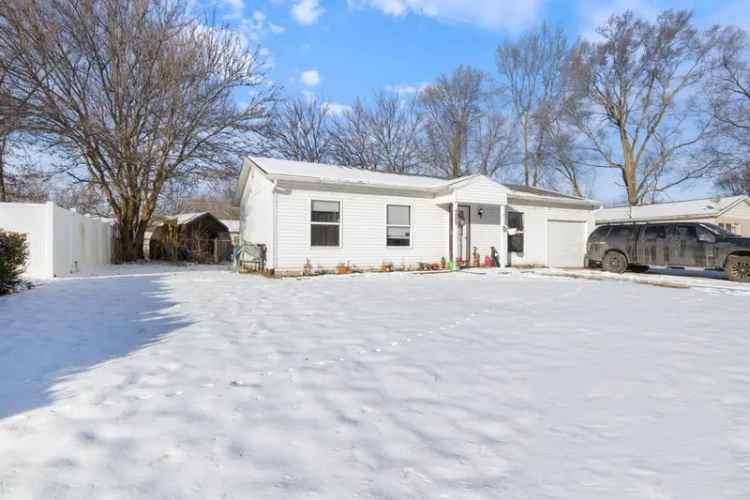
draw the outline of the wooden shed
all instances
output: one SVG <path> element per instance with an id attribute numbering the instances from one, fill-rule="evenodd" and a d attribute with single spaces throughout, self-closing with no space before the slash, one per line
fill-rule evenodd
<path id="1" fill-rule="evenodd" d="M 208 212 L 175 215 L 160 218 L 146 233 L 144 241 L 144 254 L 151 260 L 162 260 L 183 261 L 201 263 L 219 263 L 231 260 L 233 246 L 229 228 L 216 217 Z"/>

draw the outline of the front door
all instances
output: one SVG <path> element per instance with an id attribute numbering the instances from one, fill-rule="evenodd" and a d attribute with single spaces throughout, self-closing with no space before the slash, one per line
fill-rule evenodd
<path id="1" fill-rule="evenodd" d="M 456 261 L 460 258 L 465 262 L 470 262 L 471 252 L 471 213 L 470 206 L 466 205 L 459 205 L 457 210 L 456 227 Z"/>

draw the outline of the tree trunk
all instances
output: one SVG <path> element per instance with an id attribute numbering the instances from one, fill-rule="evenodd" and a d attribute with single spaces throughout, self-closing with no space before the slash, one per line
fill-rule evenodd
<path id="1" fill-rule="evenodd" d="M 123 262 L 131 262 L 143 258 L 143 246 L 145 231 L 145 224 L 132 218 L 125 216 L 118 219 L 119 233 L 119 256 Z"/>
<path id="2" fill-rule="evenodd" d="M 531 185 L 529 161 L 529 146 L 528 148 L 529 137 L 528 114 L 524 113 L 522 121 L 523 135 L 523 158 L 524 176 L 524 180 L 526 187 Z"/>
<path id="3" fill-rule="evenodd" d="M 637 164 L 633 152 L 633 146 L 630 142 L 628 136 L 627 131 L 622 125 L 620 128 L 620 138 L 623 156 L 622 175 L 628 197 L 628 204 L 633 207 L 639 203 L 639 197 L 637 181 Z"/>
<path id="4" fill-rule="evenodd" d="M 0 160 L 0 202 L 7 202 L 7 196 L 5 183 L 4 168 L 4 163 L 1 157 Z"/>
<path id="5" fill-rule="evenodd" d="M 4 202 L 8 201 L 6 189 L 5 174 L 5 156 L 7 141 L 4 137 L 0 142 L 0 202 Z"/>

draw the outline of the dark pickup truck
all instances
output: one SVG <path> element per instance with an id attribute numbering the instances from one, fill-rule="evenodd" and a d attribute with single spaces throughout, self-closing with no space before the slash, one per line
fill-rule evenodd
<path id="1" fill-rule="evenodd" d="M 750 238 L 742 237 L 726 231 L 713 223 L 657 223 L 651 224 L 641 223 L 604 225 L 597 228 L 589 237 L 587 245 L 586 262 L 587 267 L 601 267 L 606 271 L 620 273 L 630 270 L 643 272 L 651 266 L 682 268 L 697 268 L 711 270 L 724 270 L 730 279 L 736 281 L 750 282 Z"/>

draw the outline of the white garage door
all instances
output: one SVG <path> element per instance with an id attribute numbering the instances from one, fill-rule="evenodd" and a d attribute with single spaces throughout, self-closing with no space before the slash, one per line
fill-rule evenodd
<path id="1" fill-rule="evenodd" d="M 547 240 L 548 252 L 548 267 L 583 267 L 585 248 L 586 223 L 574 221 L 556 221 L 550 220 L 548 223 L 548 236 Z"/>

